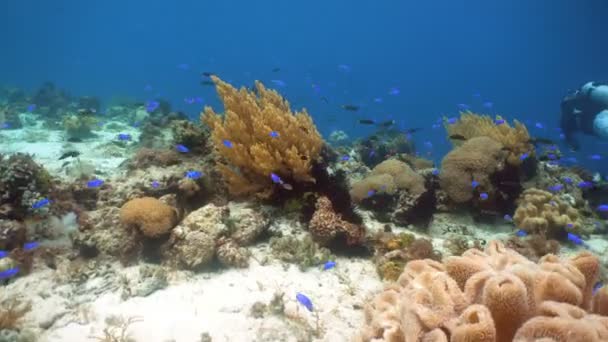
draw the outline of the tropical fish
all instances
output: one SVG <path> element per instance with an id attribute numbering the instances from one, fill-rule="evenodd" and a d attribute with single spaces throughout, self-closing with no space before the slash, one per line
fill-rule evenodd
<path id="1" fill-rule="evenodd" d="M 188 153 L 189 151 L 189 149 L 185 146 L 181 144 L 177 144 L 175 147 L 178 152 L 183 153 Z"/>
<path id="2" fill-rule="evenodd" d="M 584 242 L 581 238 L 581 237 L 573 233 L 567 233 L 567 238 L 572 242 L 577 245 L 583 245 L 584 243 Z"/>
<path id="3" fill-rule="evenodd" d="M 453 134 L 449 136 L 449 139 L 454 140 L 459 140 L 463 141 L 468 139 L 467 138 L 460 134 Z"/>
<path id="4" fill-rule="evenodd" d="M 547 187 L 549 188 L 547 189 L 552 192 L 558 192 L 562 190 L 563 190 L 564 186 L 561 184 L 558 184 Z"/>
<path id="5" fill-rule="evenodd" d="M 309 311 L 312 312 L 313 310 L 313 305 L 311 300 L 305 295 L 301 293 L 297 293 L 296 296 L 296 300 L 302 305 Z"/>
<path id="6" fill-rule="evenodd" d="M 490 197 L 489 196 L 487 193 L 483 192 L 484 193 L 480 193 L 479 198 L 480 196 L 480 199 L 485 201 L 486 200 Z"/>
<path id="7" fill-rule="evenodd" d="M 597 207 L 597 211 L 604 212 L 608 212 L 608 204 L 602 204 Z"/>
<path id="8" fill-rule="evenodd" d="M 374 120 L 366 119 L 360 119 L 358 122 L 361 124 L 370 125 L 375 124 L 375 121 Z"/>
<path id="9" fill-rule="evenodd" d="M 39 209 L 49 204 L 50 204 L 50 200 L 48 198 L 44 198 L 37 201 L 32 205 L 32 209 Z"/>
<path id="10" fill-rule="evenodd" d="M 284 183 L 283 182 L 283 180 L 276 174 L 271 172 L 270 177 L 273 183 L 280 184 Z"/>
<path id="11" fill-rule="evenodd" d="M 479 186 L 479 182 L 475 180 L 472 180 L 471 185 L 474 190 L 477 186 Z"/>
<path id="12" fill-rule="evenodd" d="M 132 138 L 130 134 L 122 133 L 121 133 L 117 135 L 118 139 L 118 140 L 125 141 L 130 141 Z"/>
<path id="13" fill-rule="evenodd" d="M 0 279 L 6 279 L 10 278 L 14 276 L 19 272 L 19 268 L 18 267 L 14 267 L 14 268 L 6 270 L 0 272 Z"/>
<path id="14" fill-rule="evenodd" d="M 281 87 L 285 87 L 286 85 L 286 83 L 282 80 L 274 79 L 276 80 L 271 80 L 271 82 L 277 86 Z"/>
<path id="15" fill-rule="evenodd" d="M 344 109 L 344 110 L 353 111 L 358 111 L 360 107 L 355 105 L 347 104 L 345 104 L 340 107 Z"/>
<path id="16" fill-rule="evenodd" d="M 153 188 L 158 188 L 160 186 L 159 182 L 155 180 L 155 181 L 152 182 L 151 185 Z"/>
<path id="17" fill-rule="evenodd" d="M 210 77 L 215 75 L 214 73 L 210 72 L 202 72 L 202 76 L 206 77 Z"/>
<path id="18" fill-rule="evenodd" d="M 521 237 L 525 237 L 529 234 L 525 231 L 526 230 L 520 229 L 516 232 L 516 236 Z"/>
<path id="19" fill-rule="evenodd" d="M 328 261 L 324 264 L 323 269 L 324 270 L 328 270 L 334 268 L 336 264 L 334 261 Z"/>
<path id="20" fill-rule="evenodd" d="M 496 125 L 501 125 L 505 123 L 506 121 L 503 119 L 495 119 L 494 122 Z"/>
<path id="21" fill-rule="evenodd" d="M 7 257 L 10 253 L 8 251 L 0 250 L 0 259 Z"/>
<path id="22" fill-rule="evenodd" d="M 350 160 L 350 156 L 348 155 L 344 155 L 341 157 L 341 161 L 348 161 Z"/>
<path id="23" fill-rule="evenodd" d="M 229 140 L 225 139 L 224 141 L 223 139 L 223 145 L 227 147 L 227 148 L 231 148 L 233 147 L 233 143 Z"/>
<path id="24" fill-rule="evenodd" d="M 70 151 L 63 153 L 58 159 L 58 160 L 62 160 L 67 158 L 70 157 L 74 158 L 79 156 L 80 154 L 80 152 L 76 151 Z"/>
<path id="25" fill-rule="evenodd" d="M 433 169 L 432 172 L 432 174 L 436 176 L 439 175 L 440 171 L 439 169 Z"/>
<path id="26" fill-rule="evenodd" d="M 275 131 L 272 131 L 269 133 L 270 137 L 275 138 L 279 137 L 279 133 Z"/>
<path id="27" fill-rule="evenodd" d="M 388 94 L 394 96 L 398 95 L 400 94 L 400 90 L 398 88 L 394 87 L 392 88 L 390 88 Z"/>
<path id="28" fill-rule="evenodd" d="M 101 187 L 104 183 L 104 181 L 100 179 L 94 179 L 87 182 L 87 187 L 92 188 L 96 188 Z"/>
<path id="29" fill-rule="evenodd" d="M 23 245 L 23 249 L 27 251 L 35 249 L 39 247 L 39 243 L 37 242 L 28 242 Z"/>
<path id="30" fill-rule="evenodd" d="M 187 178 L 195 180 L 195 179 L 199 179 L 204 174 L 200 171 L 190 170 L 191 171 L 187 171 L 185 175 L 186 177 Z"/>
<path id="31" fill-rule="evenodd" d="M 155 110 L 159 108 L 160 104 L 158 101 L 151 100 L 146 103 L 145 106 L 147 112 L 150 113 L 154 112 Z"/>
<path id="32" fill-rule="evenodd" d="M 508 222 L 512 222 L 513 220 L 513 219 L 510 215 L 506 214 L 503 217 L 504 220 Z"/>

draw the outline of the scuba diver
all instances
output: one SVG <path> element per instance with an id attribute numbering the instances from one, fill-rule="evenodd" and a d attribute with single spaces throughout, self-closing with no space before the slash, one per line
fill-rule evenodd
<path id="1" fill-rule="evenodd" d="M 575 131 L 579 130 L 586 134 L 593 135 L 608 140 L 608 84 L 604 84 L 596 82 L 588 82 L 579 89 L 565 96 L 561 103 L 561 129 L 567 143 L 573 150 L 577 150 L 580 146 L 574 137 Z"/>

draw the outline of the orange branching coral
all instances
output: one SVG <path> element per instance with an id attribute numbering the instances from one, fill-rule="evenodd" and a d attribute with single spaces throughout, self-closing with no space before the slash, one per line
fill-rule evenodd
<path id="1" fill-rule="evenodd" d="M 518 206 L 513 217 L 514 222 L 517 226 L 531 233 L 538 234 L 549 237 L 561 236 L 564 231 L 572 232 L 578 234 L 587 234 L 590 232 L 585 227 L 578 211 L 565 201 L 558 196 L 546 191 L 534 188 L 530 188 L 523 192 L 518 200 Z"/>
<path id="2" fill-rule="evenodd" d="M 513 127 L 505 120 L 502 124 L 497 124 L 496 120 L 504 120 L 499 116 L 495 119 L 470 112 L 463 112 L 456 123 L 452 124 L 446 123 L 445 126 L 449 136 L 461 136 L 465 139 L 470 139 L 475 137 L 486 136 L 502 144 L 509 153 L 507 157 L 507 162 L 511 165 L 520 165 L 522 161 L 521 156 L 527 152 L 529 156 L 533 156 L 534 150 L 533 146 L 530 141 L 531 139 L 526 127 L 515 119 Z"/>
<path id="3" fill-rule="evenodd" d="M 334 210 L 331 202 L 327 197 L 323 196 L 318 198 L 316 204 L 316 210 L 309 224 L 309 229 L 314 238 L 321 243 L 326 243 L 330 241 L 338 235 L 342 234 L 346 237 L 348 244 L 358 244 L 362 242 L 364 237 L 365 232 L 363 227 L 346 221 L 338 214 Z"/>
<path id="4" fill-rule="evenodd" d="M 255 82 L 256 90 L 252 91 L 245 88 L 238 90 L 229 84 L 212 75 L 219 96 L 224 104 L 225 116 L 218 115 L 209 107 L 205 107 L 201 118 L 211 129 L 211 137 L 222 159 L 219 166 L 219 170 L 227 184 L 230 193 L 236 196 L 254 194 L 266 197 L 272 193 L 273 185 L 270 175 L 274 172 L 285 181 L 306 182 L 316 181 L 311 174 L 312 164 L 317 160 L 324 143 L 311 118 L 306 111 L 292 112 L 287 101 L 275 91 L 267 89 L 259 82 Z"/>
<path id="5" fill-rule="evenodd" d="M 486 341 L 490 342 L 525 341 L 606 341 L 608 334 L 608 317 L 601 316 L 605 294 L 592 295 L 592 285 L 598 280 L 599 260 L 588 252 L 570 259 L 561 259 L 554 255 L 546 255 L 538 263 L 534 263 L 496 241 L 491 241 L 484 252 L 473 248 L 459 257 L 449 257 L 442 263 L 428 259 L 409 262 L 396 283 L 377 296 L 366 310 L 367 323 L 360 337 L 361 341 Z"/>
<path id="6" fill-rule="evenodd" d="M 175 209 L 155 198 L 149 197 L 144 197 L 131 200 L 124 204 L 120 212 L 120 220 L 124 225 L 133 226 L 139 229 L 144 236 L 154 238 L 168 233 L 177 224 L 177 215 Z"/>
<path id="7" fill-rule="evenodd" d="M 472 138 L 446 155 L 442 162 L 442 169 L 440 175 L 440 186 L 447 193 L 451 200 L 457 203 L 463 203 L 472 199 L 473 193 L 472 180 L 478 181 L 478 190 L 493 195 L 494 189 L 490 178 L 493 173 L 502 169 L 504 165 L 505 154 L 500 143 L 486 136 Z"/>
<path id="8" fill-rule="evenodd" d="M 418 196 L 426 190 L 424 184 L 424 178 L 418 174 L 409 166 L 404 162 L 394 159 L 389 159 L 377 165 L 367 177 L 353 185 L 350 192 L 353 201 L 358 202 L 370 196 L 370 190 L 374 193 L 383 193 L 392 194 L 398 190 L 406 190 L 414 197 Z"/>

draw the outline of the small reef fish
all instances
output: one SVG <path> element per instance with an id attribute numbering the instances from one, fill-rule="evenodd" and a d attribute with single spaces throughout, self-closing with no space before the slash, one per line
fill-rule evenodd
<path id="1" fill-rule="evenodd" d="M 372 197 L 374 194 L 375 196 L 376 190 L 371 189 L 371 190 L 368 191 L 367 194 L 368 197 Z"/>
<path id="2" fill-rule="evenodd" d="M 48 198 L 44 198 L 37 201 L 33 204 L 32 205 L 32 209 L 39 209 L 45 206 L 50 204 L 50 200 Z"/>
<path id="3" fill-rule="evenodd" d="M 457 106 L 459 110 L 469 110 L 470 108 L 471 107 L 467 104 L 461 103 L 462 104 L 458 104 Z"/>
<path id="4" fill-rule="evenodd" d="M 233 147 L 233 143 L 229 140 L 223 140 L 223 145 L 228 148 L 232 148 Z"/>
<path id="5" fill-rule="evenodd" d="M 310 312 L 314 311 L 313 310 L 313 305 L 311 300 L 305 295 L 301 293 L 297 293 L 296 296 L 296 300 L 302 305 Z"/>
<path id="6" fill-rule="evenodd" d="M 12 277 L 19 273 L 19 268 L 17 267 L 13 267 L 15 268 L 10 269 L 0 272 L 0 279 L 7 279 Z"/>
<path id="7" fill-rule="evenodd" d="M 438 169 L 433 169 L 432 172 L 432 174 L 436 176 L 440 174 L 440 170 Z"/>
<path id="8" fill-rule="evenodd" d="M 104 183 L 104 181 L 100 179 L 94 179 L 87 182 L 87 187 L 90 188 L 96 188 L 101 187 Z"/>
<path id="9" fill-rule="evenodd" d="M 520 229 L 516 232 L 516 236 L 521 237 L 525 237 L 529 234 L 525 231 L 526 230 Z"/>
<path id="10" fill-rule="evenodd" d="M 80 152 L 76 151 L 70 151 L 63 153 L 58 159 L 58 160 L 62 160 L 67 158 L 69 157 L 74 158 L 79 156 L 80 154 Z"/>
<path id="11" fill-rule="evenodd" d="M 350 160 L 350 156 L 349 155 L 345 155 L 341 157 L 341 161 L 348 161 Z"/>
<path id="12" fill-rule="evenodd" d="M 151 113 L 155 111 L 155 110 L 159 108 L 160 104 L 158 101 L 155 101 L 151 100 L 153 101 L 149 101 L 145 104 L 145 108 L 148 113 Z"/>
<path id="13" fill-rule="evenodd" d="M 201 75 L 205 77 L 209 77 L 214 76 L 217 74 L 210 72 L 202 72 Z"/>
<path id="14" fill-rule="evenodd" d="M 480 193 L 479 198 L 480 196 L 480 199 L 484 201 L 488 199 L 489 197 L 489 195 L 487 193 L 483 192 L 484 193 Z"/>
<path id="15" fill-rule="evenodd" d="M 277 86 L 281 87 L 285 87 L 286 85 L 286 83 L 282 80 L 274 79 L 276 80 L 271 80 L 271 83 L 275 84 Z"/>
<path id="16" fill-rule="evenodd" d="M 577 186 L 582 189 L 588 189 L 593 187 L 593 183 L 590 181 L 582 181 L 578 183 Z"/>
<path id="17" fill-rule="evenodd" d="M 273 183 L 281 185 L 285 190 L 291 190 L 294 188 L 289 184 L 284 182 L 277 174 L 273 173 L 271 173 L 270 176 L 271 180 Z"/>
<path id="18" fill-rule="evenodd" d="M 334 268 L 336 265 L 337 264 L 333 261 L 328 261 L 324 264 L 323 269 L 324 270 L 328 270 Z"/>
<path id="19" fill-rule="evenodd" d="M 375 124 L 375 121 L 374 120 L 366 119 L 360 119 L 358 122 L 361 124 L 367 125 L 371 125 Z"/>
<path id="20" fill-rule="evenodd" d="M 28 242 L 23 245 L 23 249 L 26 251 L 34 250 L 35 249 L 39 247 L 39 243 L 37 242 Z"/>
<path id="21" fill-rule="evenodd" d="M 535 127 L 540 129 L 544 129 L 544 125 L 542 123 L 538 122 L 536 122 L 535 125 Z"/>
<path id="22" fill-rule="evenodd" d="M 573 233 L 567 233 L 567 238 L 576 245 L 583 245 L 584 243 L 584 242 L 581 237 Z"/>
<path id="23" fill-rule="evenodd" d="M 204 175 L 203 174 L 201 171 L 189 170 L 191 171 L 187 171 L 185 175 L 186 177 L 186 178 L 195 180 L 200 178 Z"/>
<path id="24" fill-rule="evenodd" d="M 181 144 L 177 144 L 175 147 L 178 152 L 183 153 L 188 153 L 189 151 L 189 149 L 185 146 Z"/>
<path id="25" fill-rule="evenodd" d="M 608 212 L 608 205 L 606 204 L 602 204 L 597 207 L 597 211 L 604 212 Z"/>
<path id="26" fill-rule="evenodd" d="M 123 133 L 119 133 L 117 137 L 119 141 L 130 141 L 132 138 L 130 134 Z"/>
<path id="27" fill-rule="evenodd" d="M 279 137 L 279 133 L 275 131 L 271 131 L 269 134 L 269 136 L 273 138 L 277 138 Z"/>
<path id="28" fill-rule="evenodd" d="M 508 222 L 512 222 L 513 220 L 513 219 L 509 214 L 505 214 L 503 217 L 504 220 Z"/>
<path id="29" fill-rule="evenodd" d="M 151 185 L 153 188 L 158 188 L 160 186 L 159 182 L 155 180 L 155 181 L 152 182 Z"/>
<path id="30" fill-rule="evenodd" d="M 1 250 L 0 251 L 0 259 L 7 257 L 9 254 L 9 252 Z"/>
<path id="31" fill-rule="evenodd" d="M 496 125 L 501 125 L 505 123 L 505 120 L 503 119 L 495 119 L 494 122 Z"/>
<path id="32" fill-rule="evenodd" d="M 589 159 L 594 160 L 601 160 L 602 158 L 599 154 L 595 154 L 590 156 L 589 155 Z"/>
<path id="33" fill-rule="evenodd" d="M 341 106 L 342 109 L 350 111 L 358 111 L 360 107 L 355 105 L 347 104 Z"/>
<path id="34" fill-rule="evenodd" d="M 455 117 L 451 117 L 447 119 L 448 124 L 454 124 L 459 120 Z"/>
<path id="35" fill-rule="evenodd" d="M 27 106 L 27 111 L 29 112 L 33 112 L 36 108 L 36 104 L 31 104 Z"/>
<path id="36" fill-rule="evenodd" d="M 400 90 L 398 88 L 394 87 L 392 88 L 390 88 L 388 94 L 394 96 L 398 95 L 400 94 Z"/>
<path id="37" fill-rule="evenodd" d="M 551 192 L 558 192 L 562 190 L 563 190 L 564 186 L 561 184 L 557 184 L 555 185 L 549 186 L 548 189 Z"/>
<path id="38" fill-rule="evenodd" d="M 529 153 L 525 153 L 521 155 L 519 159 L 523 161 L 527 159 L 529 157 Z"/>
<path id="39" fill-rule="evenodd" d="M 454 140 L 462 140 L 460 141 L 468 140 L 463 135 L 459 134 L 453 134 L 449 136 L 449 139 Z"/>
<path id="40" fill-rule="evenodd" d="M 604 285 L 602 281 L 598 281 L 594 286 L 592 292 L 593 295 L 595 295 L 603 286 Z"/>
<path id="41" fill-rule="evenodd" d="M 471 183 L 472 188 L 475 189 L 478 185 L 479 187 L 479 182 L 475 180 L 474 179 Z"/>

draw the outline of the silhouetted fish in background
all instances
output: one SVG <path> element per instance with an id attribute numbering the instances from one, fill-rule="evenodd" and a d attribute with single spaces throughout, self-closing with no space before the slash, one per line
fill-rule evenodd
<path id="1" fill-rule="evenodd" d="M 272 72 L 279 72 L 281 69 L 278 67 L 274 68 L 273 67 Z"/>
<path id="2" fill-rule="evenodd" d="M 203 86 L 213 86 L 215 85 L 213 81 L 208 80 L 204 80 L 200 82 L 200 85 Z"/>
<path id="3" fill-rule="evenodd" d="M 360 119 L 359 122 L 361 124 L 367 125 L 371 125 L 375 124 L 375 121 L 374 120 L 366 119 Z"/>
<path id="4" fill-rule="evenodd" d="M 70 157 L 75 158 L 73 157 L 78 157 L 80 154 L 80 152 L 76 151 L 70 151 L 63 153 L 58 159 L 58 160 L 62 160 L 67 158 Z"/>
<path id="5" fill-rule="evenodd" d="M 358 111 L 360 107 L 355 105 L 346 104 L 341 106 L 341 108 L 342 108 L 349 111 Z"/>
<path id="6" fill-rule="evenodd" d="M 213 76 L 217 75 L 216 74 L 211 72 L 202 72 L 202 76 L 208 77 Z"/>

